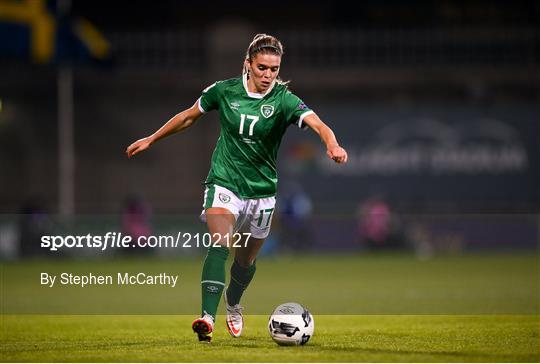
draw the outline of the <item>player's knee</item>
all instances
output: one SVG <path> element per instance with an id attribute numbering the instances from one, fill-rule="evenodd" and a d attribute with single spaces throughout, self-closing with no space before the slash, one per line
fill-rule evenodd
<path id="1" fill-rule="evenodd" d="M 213 247 L 214 246 L 218 246 L 228 248 L 232 247 L 231 246 L 231 239 L 232 233 L 230 232 L 224 232 L 228 230 L 222 229 L 223 232 L 210 232 Z"/>
<path id="2" fill-rule="evenodd" d="M 212 246 L 217 247 L 230 248 L 228 241 L 224 239 L 215 239 L 213 242 Z"/>
<path id="3" fill-rule="evenodd" d="M 209 260 L 207 259 L 214 261 L 221 261 L 225 262 L 226 261 L 228 257 L 230 252 L 228 248 L 219 246 L 212 246 L 208 248 L 206 259 Z"/>
<path id="4" fill-rule="evenodd" d="M 255 258 L 247 257 L 235 257 L 235 260 L 240 267 L 245 268 L 243 269 L 249 268 L 255 265 L 256 260 Z"/>

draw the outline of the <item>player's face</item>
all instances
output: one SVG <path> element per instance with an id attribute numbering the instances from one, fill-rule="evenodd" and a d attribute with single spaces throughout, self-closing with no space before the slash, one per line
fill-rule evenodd
<path id="1" fill-rule="evenodd" d="M 280 67 L 281 59 L 280 55 L 271 54 L 257 53 L 250 61 L 246 59 L 246 64 L 250 72 L 250 76 L 248 84 L 254 88 L 256 92 L 263 93 L 267 91 L 278 75 Z"/>

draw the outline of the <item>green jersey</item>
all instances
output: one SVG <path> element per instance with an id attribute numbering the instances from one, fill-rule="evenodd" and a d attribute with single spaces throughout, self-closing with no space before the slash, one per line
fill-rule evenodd
<path id="1" fill-rule="evenodd" d="M 302 129 L 305 116 L 314 113 L 295 95 L 288 90 L 286 85 L 277 82 L 264 94 L 248 92 L 246 76 L 215 82 L 203 91 L 198 103 L 200 111 L 205 113 L 215 109 L 219 112 L 221 129 L 219 138 L 212 157 L 211 168 L 205 184 L 217 184 L 234 192 L 241 198 L 247 199 L 268 197 L 276 194 L 277 184 L 276 162 L 278 149 L 287 127 L 294 124 Z"/>

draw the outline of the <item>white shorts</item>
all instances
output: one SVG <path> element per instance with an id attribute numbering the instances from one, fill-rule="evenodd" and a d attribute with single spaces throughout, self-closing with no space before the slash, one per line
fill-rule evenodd
<path id="1" fill-rule="evenodd" d="M 256 199 L 241 199 L 233 192 L 223 187 L 213 184 L 206 186 L 204 197 L 203 208 L 201 215 L 201 220 L 206 222 L 206 209 L 212 207 L 218 207 L 228 209 L 235 217 L 235 222 L 234 233 L 238 232 L 243 233 L 250 233 L 253 238 L 264 239 L 269 235 L 272 218 L 275 206 L 275 196 Z"/>

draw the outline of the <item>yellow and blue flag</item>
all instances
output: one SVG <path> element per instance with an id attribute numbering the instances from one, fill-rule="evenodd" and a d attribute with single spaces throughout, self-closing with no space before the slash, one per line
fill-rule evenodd
<path id="1" fill-rule="evenodd" d="M 52 64 L 65 62 L 76 63 L 109 63 L 112 58 L 111 46 L 107 40 L 97 28 L 87 20 L 79 17 L 73 18 L 68 16 L 60 17 L 55 13 L 55 0 L 0 0 L 0 58 L 9 59 L 26 59 L 36 63 Z"/>

